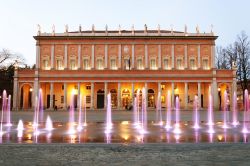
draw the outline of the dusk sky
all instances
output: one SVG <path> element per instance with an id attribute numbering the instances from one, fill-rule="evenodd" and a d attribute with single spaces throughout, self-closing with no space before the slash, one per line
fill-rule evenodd
<path id="1" fill-rule="evenodd" d="M 97 30 L 104 29 L 106 23 L 110 29 L 117 29 L 120 23 L 122 29 L 130 30 L 133 23 L 136 29 L 143 29 L 145 23 L 148 25 L 148 29 L 156 29 L 159 23 L 162 29 L 170 29 L 171 23 L 175 30 L 183 31 L 186 23 L 189 32 L 195 32 L 195 28 L 198 24 L 201 32 L 210 32 L 210 27 L 213 23 L 215 34 L 219 36 L 216 42 L 217 45 L 225 46 L 235 40 L 237 35 L 243 30 L 249 35 L 250 31 L 249 13 L 250 1 L 248 0 L 159 0 L 126 0 L 122 1 L 116 0 L 65 0 L 44 0 L 40 1 L 30 0 L 0 0 L 0 49 L 6 48 L 14 52 L 22 54 L 25 59 L 27 64 L 31 65 L 35 63 L 35 41 L 33 38 L 37 31 L 37 24 L 41 24 L 42 32 L 51 32 L 53 23 L 57 32 L 64 32 L 64 25 L 68 23 L 69 31 L 77 30 L 80 23 L 82 26 L 83 30 L 90 29 L 92 24 L 95 24 Z"/>

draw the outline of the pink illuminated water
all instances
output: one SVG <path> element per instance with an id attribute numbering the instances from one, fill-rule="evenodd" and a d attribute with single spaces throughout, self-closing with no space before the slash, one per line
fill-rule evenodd
<path id="1" fill-rule="evenodd" d="M 212 134 L 212 133 L 216 132 L 214 130 L 214 123 L 213 108 L 213 103 L 211 91 L 209 88 L 209 95 L 208 110 L 208 126 L 209 130 L 208 128 L 208 133 Z"/>
<path id="2" fill-rule="evenodd" d="M 83 126 L 86 127 L 87 125 L 87 119 L 86 106 L 86 96 L 84 96 L 83 99 L 83 103 L 84 117 L 84 122 Z"/>
<path id="3" fill-rule="evenodd" d="M 0 132 L 0 136 L 2 136 L 4 134 L 3 129 L 3 123 L 4 117 L 4 113 L 7 108 L 7 94 L 6 90 L 3 91 L 2 100 L 2 106 L 1 119 Z"/>
<path id="4" fill-rule="evenodd" d="M 200 128 L 199 121 L 198 105 L 199 101 L 198 100 L 198 96 L 195 96 L 194 101 L 194 107 L 193 111 L 194 109 L 193 118 L 194 126 L 192 126 L 196 129 L 199 129 Z"/>
<path id="5" fill-rule="evenodd" d="M 226 89 L 224 92 L 224 102 L 223 117 L 223 128 L 225 129 L 230 127 L 227 125 L 228 118 L 227 120 L 228 108 L 228 95 Z"/>
<path id="6" fill-rule="evenodd" d="M 232 117 L 232 123 L 235 128 L 238 124 L 239 125 L 238 117 L 237 102 L 237 97 L 236 92 L 234 92 L 233 97 L 233 101 L 232 114 L 233 114 Z"/>
<path id="7" fill-rule="evenodd" d="M 74 111 L 74 93 L 72 93 L 70 106 L 69 115 L 69 125 L 68 134 L 73 134 L 77 131 L 75 131 L 75 126 Z"/>
<path id="8" fill-rule="evenodd" d="M 244 92 L 244 108 L 243 123 L 243 127 L 242 132 L 245 133 L 249 133 L 248 129 L 247 124 L 246 124 L 248 119 L 247 116 L 249 109 L 249 102 L 248 95 L 248 91 L 247 88 Z"/>
<path id="9" fill-rule="evenodd" d="M 80 93 L 80 99 L 79 110 L 78 119 L 78 123 L 77 130 L 80 131 L 81 131 L 83 127 L 82 126 L 82 104 L 81 100 L 82 102 L 82 97 Z"/>
<path id="10" fill-rule="evenodd" d="M 6 116 L 5 116 L 6 118 L 5 123 L 6 121 L 6 126 L 12 126 L 11 121 L 11 115 L 10 111 L 11 107 L 11 95 L 9 95 L 8 98 L 7 107 L 5 113 L 6 111 Z"/>
<path id="11" fill-rule="evenodd" d="M 159 125 L 163 125 L 162 117 L 162 113 L 161 106 L 162 108 L 161 101 L 161 94 L 162 93 L 158 92 L 157 104 L 156 111 L 156 121 Z"/>
<path id="12" fill-rule="evenodd" d="M 21 138 L 23 135 L 24 125 L 22 120 L 19 120 L 17 128 L 17 133 L 18 131 L 17 136 L 19 138 Z"/>
<path id="13" fill-rule="evenodd" d="M 50 117 L 51 116 L 47 116 L 46 123 L 46 127 L 44 128 L 48 131 L 52 131 L 53 129 L 53 123 Z"/>
<path id="14" fill-rule="evenodd" d="M 139 121 L 138 123 L 138 119 L 137 114 L 138 116 L 137 104 L 138 100 L 137 102 L 137 97 L 135 97 L 134 100 L 133 113 L 133 121 L 134 125 L 138 125 Z"/>
<path id="15" fill-rule="evenodd" d="M 171 127 L 172 129 L 171 124 L 171 95 L 169 90 L 167 94 L 166 107 L 166 125 L 165 127 L 168 131 Z"/>
<path id="16" fill-rule="evenodd" d="M 139 128 L 138 126 L 139 130 L 139 133 L 142 134 L 146 133 L 147 131 L 147 110 L 146 95 L 146 91 L 144 87 L 142 90 L 142 99 L 141 114 L 141 119 L 140 123 L 141 121 Z"/>
<path id="17" fill-rule="evenodd" d="M 176 101 L 175 112 L 175 116 L 176 120 L 175 118 L 175 123 L 173 132 L 176 134 L 180 134 L 181 133 L 180 126 L 180 108 L 179 97 L 176 97 Z"/>
<path id="18" fill-rule="evenodd" d="M 105 133 L 107 134 L 111 133 L 112 127 L 112 116 L 111 111 L 112 113 L 111 106 L 111 96 L 110 92 L 107 96 L 107 102 L 106 117 L 106 126 Z"/>

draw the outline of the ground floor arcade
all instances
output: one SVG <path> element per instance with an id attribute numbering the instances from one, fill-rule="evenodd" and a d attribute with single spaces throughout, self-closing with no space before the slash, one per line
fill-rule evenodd
<path id="1" fill-rule="evenodd" d="M 179 96 L 181 108 L 189 110 L 193 108 L 194 97 L 198 95 L 199 107 L 204 109 L 208 107 L 209 89 L 212 91 L 214 107 L 220 109 L 224 108 L 224 103 L 231 105 L 233 93 L 235 90 L 233 82 L 158 82 L 111 82 L 105 81 L 107 82 L 39 82 L 36 86 L 35 82 L 19 82 L 16 89 L 17 89 L 15 100 L 16 108 L 25 110 L 26 109 L 31 109 L 35 104 L 35 97 L 38 93 L 37 89 L 41 88 L 42 95 L 43 107 L 46 109 L 53 109 L 56 107 L 58 110 L 63 109 L 67 109 L 72 103 L 76 109 L 81 104 L 83 107 L 83 102 L 80 102 L 80 94 L 82 96 L 86 96 L 86 107 L 90 109 L 102 109 L 106 107 L 107 100 L 105 96 L 109 93 L 111 93 L 111 100 L 112 108 L 120 110 L 132 108 L 133 102 L 133 98 L 139 89 L 140 93 L 142 88 L 145 88 L 147 99 L 147 105 L 149 109 L 155 108 L 157 104 L 157 100 L 161 100 L 161 106 L 166 108 L 167 92 L 171 93 L 171 105 L 174 106 L 176 96 Z M 226 103 L 224 93 L 226 90 L 228 97 Z"/>

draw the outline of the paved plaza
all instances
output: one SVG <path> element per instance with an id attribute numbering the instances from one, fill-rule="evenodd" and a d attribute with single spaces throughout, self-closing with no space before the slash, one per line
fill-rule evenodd
<path id="1" fill-rule="evenodd" d="M 202 165 L 228 165 L 244 165 L 248 166 L 250 162 L 250 144 L 238 143 L 200 143 L 196 144 L 188 143 L 182 143 L 176 144 L 170 143 L 160 144 L 156 143 L 138 144 L 113 144 L 97 143 L 75 144 L 66 144 L 62 143 L 60 144 L 4 144 L 0 145 L 0 165 L 12 166 L 19 165 L 54 165 L 108 165 L 157 165 Z M 67 122 L 68 120 L 68 112 L 64 111 L 45 111 L 45 117 L 48 113 L 54 121 Z M 24 112 L 16 111 L 12 113 L 12 119 L 15 123 L 20 119 L 27 121 L 32 121 L 33 117 L 33 111 L 28 111 Z M 132 117 L 132 111 L 113 111 L 113 121 L 131 121 Z M 88 122 L 100 122 L 104 121 L 105 111 L 87 111 L 88 118 Z M 182 121 L 191 121 L 192 117 L 192 112 L 185 111 L 181 111 Z M 149 111 L 149 120 L 155 120 L 155 111 Z M 217 122 L 221 119 L 221 112 L 215 112 L 215 118 Z M 205 121 L 206 111 L 201 111 L 202 121 Z M 240 119 L 242 113 L 240 111 Z"/>

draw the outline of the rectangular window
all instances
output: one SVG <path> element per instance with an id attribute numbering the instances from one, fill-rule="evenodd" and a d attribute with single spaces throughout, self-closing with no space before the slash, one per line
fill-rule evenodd
<path id="1" fill-rule="evenodd" d="M 177 64 L 176 65 L 177 69 L 182 69 L 182 60 L 181 59 L 177 59 Z"/>
<path id="2" fill-rule="evenodd" d="M 208 59 L 203 59 L 202 66 L 203 64 L 203 69 L 207 70 L 208 68 L 209 70 Z"/>
<path id="3" fill-rule="evenodd" d="M 70 62 L 70 68 L 71 70 L 75 70 L 76 68 L 76 60 L 75 59 L 71 59 Z"/>
<path id="4" fill-rule="evenodd" d="M 91 96 L 87 95 L 89 96 L 86 96 L 86 104 L 90 104 L 91 102 Z"/>
<path id="5" fill-rule="evenodd" d="M 195 69 L 196 65 L 195 67 L 195 60 L 194 59 L 190 59 L 190 69 Z"/>
<path id="6" fill-rule="evenodd" d="M 137 59 L 137 69 L 142 70 L 143 69 L 142 60 L 143 59 Z"/>
<path id="7" fill-rule="evenodd" d="M 44 70 L 48 70 L 49 68 L 49 64 L 48 66 L 49 63 L 47 59 L 43 60 L 43 68 Z"/>
<path id="8" fill-rule="evenodd" d="M 96 67 L 98 70 L 102 70 L 103 68 L 103 60 L 101 59 L 97 59 L 97 62 Z"/>
<path id="9" fill-rule="evenodd" d="M 89 59 L 84 59 L 83 62 L 83 68 L 84 70 L 88 70 L 89 68 Z"/>
<path id="10" fill-rule="evenodd" d="M 128 59 L 124 59 L 124 69 L 126 70 L 130 70 L 130 60 Z"/>
<path id="11" fill-rule="evenodd" d="M 151 59 L 150 62 L 150 69 L 152 70 L 156 70 L 156 59 Z"/>
<path id="12" fill-rule="evenodd" d="M 90 90 L 91 88 L 91 86 L 90 85 L 86 85 L 86 90 Z"/>
<path id="13" fill-rule="evenodd" d="M 111 59 L 110 62 L 110 69 L 115 70 L 117 69 L 116 64 L 116 59 Z"/>
<path id="14" fill-rule="evenodd" d="M 169 69 L 169 60 L 168 59 L 164 59 L 163 62 L 163 67 L 165 70 Z"/>
<path id="15" fill-rule="evenodd" d="M 62 70 L 62 60 L 58 59 L 56 61 L 56 69 L 58 70 Z"/>

